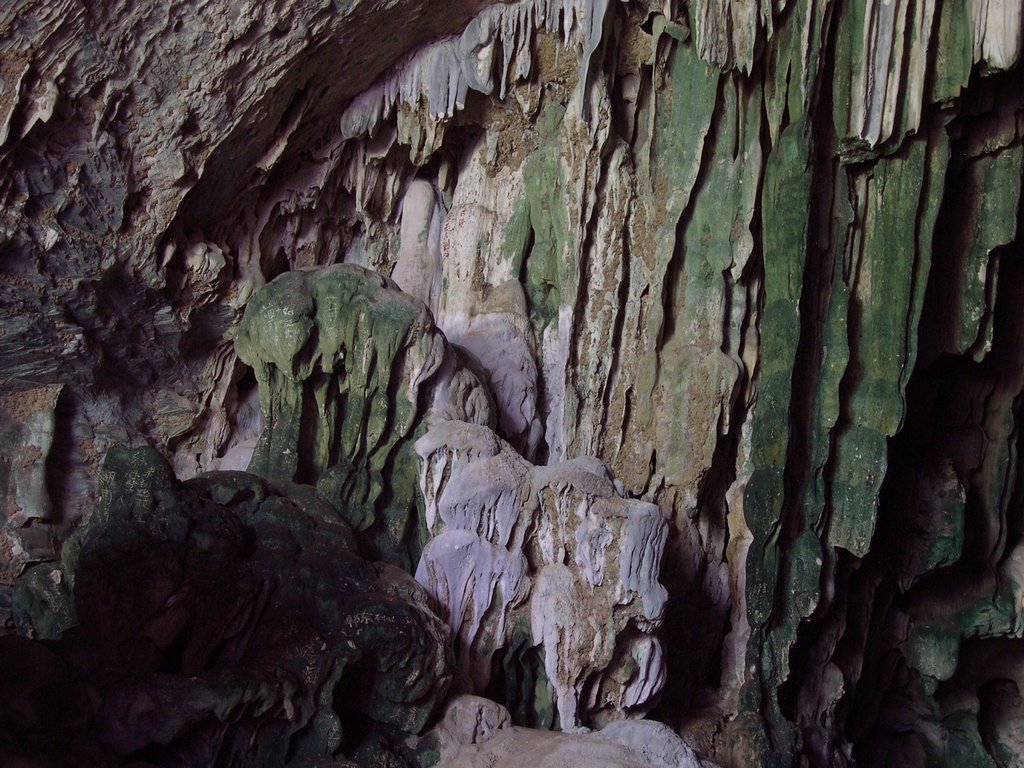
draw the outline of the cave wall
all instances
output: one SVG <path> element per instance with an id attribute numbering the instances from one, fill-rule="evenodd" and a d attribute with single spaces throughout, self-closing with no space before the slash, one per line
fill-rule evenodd
<path id="1" fill-rule="evenodd" d="M 668 675 L 655 715 L 724 764 L 897 764 L 1002 765 L 1019 755 L 1022 616 L 1020 430 L 1024 369 L 1021 181 L 1024 164 L 1023 11 L 1013 0 L 792 0 L 785 2 L 554 0 L 446 3 L 443 11 L 421 2 L 131 3 L 116 11 L 92 3 L 19 0 L 0 12 L 0 281 L 4 528 L 2 577 L 6 595 L 30 563 L 52 560 L 69 530 L 94 506 L 99 459 L 113 443 L 155 446 L 183 480 L 208 470 L 242 468 L 268 413 L 266 384 L 239 359 L 234 344 L 245 306 L 262 285 L 290 270 L 348 262 L 383 273 L 426 305 L 443 334 L 491 390 L 499 435 L 537 466 L 592 455 L 610 467 L 628 495 L 658 506 L 671 524 L 660 578 L 669 593 L 662 631 Z"/>

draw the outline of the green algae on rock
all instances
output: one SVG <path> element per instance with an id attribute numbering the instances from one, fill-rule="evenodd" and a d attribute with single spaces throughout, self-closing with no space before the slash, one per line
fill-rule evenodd
<path id="1" fill-rule="evenodd" d="M 487 424 L 492 418 L 489 397 L 474 375 L 456 368 L 456 357 L 423 304 L 398 290 L 388 279 L 357 266 L 338 265 L 320 270 L 285 273 L 258 292 L 248 304 L 235 343 L 239 356 L 253 367 L 259 385 L 264 427 L 249 470 L 270 480 L 317 483 L 322 493 L 348 517 L 370 555 L 412 570 L 427 539 L 417 488 L 418 466 L 412 444 L 425 428 L 429 408 L 438 408 L 450 417 Z"/>
<path id="2" fill-rule="evenodd" d="M 598 456 L 634 500 L 655 505 L 670 523 L 661 581 L 669 592 L 661 634 L 667 678 L 654 714 L 726 765 L 1000 765 L 1019 761 L 1024 681 L 1024 474 L 1024 283 L 1022 181 L 1024 126 L 1024 11 L 1019 0 L 600 0 L 451 0 L 440 13 L 424 0 L 361 0 L 324 4 L 258 0 L 85 4 L 71 0 L 12 0 L 0 10 L 0 268 L 0 385 L 28 398 L 63 386 L 57 403 L 0 427 L 0 493 L 8 526 L 0 537 L 0 614 L 17 579 L 20 629 L 51 637 L 76 620 L 69 573 L 53 562 L 22 572 L 55 542 L 70 562 L 81 542 L 64 537 L 93 505 L 98 460 L 113 442 L 155 445 L 183 479 L 216 468 L 243 468 L 262 429 L 256 466 L 263 475 L 309 482 L 349 520 L 363 551 L 411 567 L 424 540 L 414 470 L 408 451 L 430 414 L 490 408 L 498 435 L 532 465 Z M 555 725 L 566 682 L 548 674 L 527 618 L 518 616 L 497 651 L 496 632 L 483 631 L 470 651 L 489 660 L 517 724 Z M 435 358 L 404 335 L 420 315 L 382 282 L 318 289 L 313 273 L 299 272 L 266 289 L 277 309 L 252 296 L 277 275 L 343 261 L 372 269 L 424 301 L 460 358 L 413 386 L 410 370 L 429 371 Z M 247 302 L 276 318 L 260 330 L 253 373 L 232 346 Z M 641 665 L 622 654 L 609 678 L 586 683 L 600 711 Z M 485 625 L 514 598 L 480 588 Z M 598 516 L 588 514 L 585 541 L 602 542 Z M 271 420 L 254 416 L 258 389 Z M 568 657 L 557 674 L 582 668 Z"/>

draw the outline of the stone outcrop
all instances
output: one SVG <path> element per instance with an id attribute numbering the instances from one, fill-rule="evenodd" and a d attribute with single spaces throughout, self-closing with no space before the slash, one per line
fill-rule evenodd
<path id="1" fill-rule="evenodd" d="M 349 264 L 284 274 L 257 293 L 248 305 L 235 343 L 241 359 L 253 365 L 260 395 L 263 429 L 248 469 L 273 481 L 314 483 L 356 530 L 364 552 L 412 568 L 456 636 L 456 690 L 479 693 L 489 691 L 495 667 L 504 670 L 494 692 L 523 716 L 544 725 L 568 728 L 647 713 L 665 681 L 664 654 L 655 632 L 663 620 L 667 592 L 657 580 L 669 526 L 655 504 L 624 498 L 624 489 L 599 461 L 580 459 L 535 468 L 494 432 L 490 395 L 473 373 L 460 366 L 455 352 L 434 325 L 425 305 L 377 274 Z M 485 370 L 501 374 L 507 346 L 485 360 L 496 363 Z"/>
<path id="2" fill-rule="evenodd" d="M 713 764 L 700 760 L 690 747 L 664 724 L 648 721 L 625 720 L 612 723 L 598 732 L 556 733 L 513 726 L 509 712 L 493 702 L 471 696 L 460 696 L 451 701 L 440 724 L 418 741 L 417 748 L 422 766 L 450 766 L 454 768 L 476 768 L 484 764 L 496 768 L 605 768 L 610 765 L 619 768 L 715 768 Z"/>
<path id="3" fill-rule="evenodd" d="M 212 473 L 181 484 L 153 451 L 116 449 L 108 453 L 101 476 L 102 502 L 87 524 L 65 543 L 60 563 L 36 566 L 18 586 L 13 609 L 23 635 L 53 640 L 45 646 L 5 637 L 4 657 L 13 675 L 5 675 L 0 758 L 5 764 L 80 765 L 92 755 L 105 765 L 139 765 L 140 755 L 152 755 L 146 764 L 259 766 L 319 764 L 343 753 L 376 755 L 382 738 L 398 745 L 403 735 L 420 733 L 449 687 L 448 628 L 430 612 L 427 595 L 408 575 L 394 567 L 360 558 L 353 532 L 336 511 L 309 486 L 269 482 L 242 472 Z"/>
<path id="4" fill-rule="evenodd" d="M 489 395 L 473 373 L 458 366 L 456 354 L 435 327 L 424 305 L 399 291 L 389 280 L 355 265 L 337 265 L 326 269 L 285 273 L 259 292 L 248 304 L 235 342 L 239 358 L 253 367 L 259 390 L 263 427 L 248 469 L 268 479 L 312 483 L 347 516 L 370 555 L 412 570 L 426 541 L 416 482 L 418 468 L 412 442 L 423 429 L 428 411 L 437 419 L 448 418 L 487 424 L 494 420 Z"/>

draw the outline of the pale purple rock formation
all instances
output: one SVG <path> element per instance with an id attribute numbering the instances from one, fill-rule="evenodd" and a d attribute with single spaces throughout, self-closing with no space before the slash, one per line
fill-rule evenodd
<path id="1" fill-rule="evenodd" d="M 624 497 L 604 464 L 588 458 L 535 468 L 486 427 L 447 420 L 437 425 L 415 444 L 421 463 L 421 482 L 432 539 L 424 551 L 415 575 L 437 602 L 455 637 L 459 676 L 456 685 L 466 692 L 484 693 L 488 686 L 495 657 L 510 643 L 516 623 L 528 622 L 533 645 L 542 650 L 544 674 L 553 688 L 559 721 L 563 730 L 645 713 L 664 683 L 664 659 L 660 641 L 652 634 L 661 623 L 668 592 L 657 580 L 669 526 L 657 506 Z"/>

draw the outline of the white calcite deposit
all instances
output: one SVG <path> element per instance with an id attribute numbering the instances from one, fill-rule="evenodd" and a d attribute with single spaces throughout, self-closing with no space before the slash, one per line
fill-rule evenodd
<path id="1" fill-rule="evenodd" d="M 424 99 L 431 119 L 449 118 L 465 106 L 469 90 L 490 95 L 497 85 L 500 97 L 504 98 L 508 84 L 528 77 L 533 67 L 533 42 L 536 32 L 543 30 L 560 35 L 567 49 L 582 43 L 579 83 L 588 83 L 592 57 L 602 39 L 606 16 L 611 0 L 523 0 L 517 3 L 499 4 L 488 7 L 472 20 L 461 35 L 452 36 L 420 49 L 407 57 L 386 77 L 354 99 L 341 117 L 341 127 L 346 138 L 374 135 L 382 123 L 391 118 L 399 107 L 417 107 Z M 499 48 L 501 52 L 500 68 L 494 68 Z"/>
<path id="2" fill-rule="evenodd" d="M 562 729 L 644 714 L 665 681 L 664 659 L 660 641 L 652 634 L 662 621 L 668 593 L 657 580 L 669 525 L 656 505 L 626 498 L 606 467 L 595 459 L 578 459 L 545 466 L 532 466 L 487 427 L 448 420 L 437 425 L 416 443 L 428 526 L 433 536 L 419 563 L 415 577 L 435 599 L 454 636 L 457 656 L 457 686 L 466 692 L 482 693 L 487 689 L 496 657 L 511 643 L 514 628 L 526 621 L 533 644 L 543 651 L 543 674 L 554 691 L 554 705 Z"/>
<path id="3" fill-rule="evenodd" d="M 669 726 L 653 721 L 616 721 L 597 732 L 555 733 L 513 726 L 509 711 L 493 702 L 473 696 L 459 696 L 450 702 L 440 723 L 420 741 L 422 745 L 436 754 L 439 759 L 434 765 L 452 768 L 592 768 L 714 768 L 713 764 L 699 759 L 695 752 Z"/>

